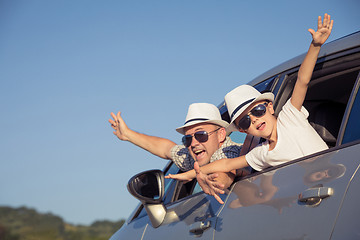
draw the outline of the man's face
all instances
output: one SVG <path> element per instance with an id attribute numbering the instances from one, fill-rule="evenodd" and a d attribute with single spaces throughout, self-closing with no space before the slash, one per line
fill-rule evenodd
<path id="1" fill-rule="evenodd" d="M 188 148 L 189 152 L 195 161 L 198 161 L 199 165 L 201 166 L 209 163 L 211 157 L 215 151 L 219 149 L 225 139 L 226 135 L 225 129 L 219 126 L 212 124 L 204 123 L 199 124 L 195 125 L 185 128 L 185 135 L 192 135 L 192 139 L 191 144 Z M 193 135 L 199 131 L 205 131 L 209 134 L 207 142 L 199 142 Z"/>
<path id="2" fill-rule="evenodd" d="M 258 102 L 252 103 L 235 121 L 236 126 L 238 126 L 240 121 L 244 116 L 248 115 L 251 121 L 249 128 L 245 129 L 238 129 L 242 132 L 253 135 L 253 136 L 262 137 L 268 139 L 275 133 L 276 133 L 276 118 L 273 116 L 274 112 L 272 103 L 270 102 L 266 104 L 266 112 L 261 116 L 257 117 L 250 113 L 252 109 L 256 108 L 259 104 L 263 104 L 267 102 L 265 101 L 260 101 Z"/>

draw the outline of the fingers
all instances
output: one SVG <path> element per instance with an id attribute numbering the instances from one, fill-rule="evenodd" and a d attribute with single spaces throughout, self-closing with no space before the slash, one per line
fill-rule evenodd
<path id="1" fill-rule="evenodd" d="M 216 194 L 214 195 L 213 195 L 216 200 L 221 204 L 225 204 L 224 203 L 220 197 L 218 197 L 220 196 Z"/>
<path id="2" fill-rule="evenodd" d="M 325 13 L 323 23 L 323 27 L 327 27 L 326 28 L 329 26 L 330 20 L 329 21 L 330 16 L 329 15 Z"/>
<path id="3" fill-rule="evenodd" d="M 208 179 L 209 181 L 213 181 L 218 177 L 218 173 L 216 173 L 208 175 Z"/>
<path id="4" fill-rule="evenodd" d="M 320 29 L 322 26 L 322 20 L 321 16 L 318 16 L 318 24 L 317 28 Z"/>
<path id="5" fill-rule="evenodd" d="M 117 125 L 118 121 L 118 119 L 112 111 L 111 114 L 111 115 L 113 119 L 109 119 L 109 121 L 112 127 L 115 129 Z"/>
<path id="6" fill-rule="evenodd" d="M 331 20 L 329 28 L 330 31 L 332 31 L 333 25 L 334 20 Z"/>
<path id="7" fill-rule="evenodd" d="M 329 14 L 325 13 L 324 16 L 323 22 L 321 24 L 321 16 L 318 17 L 318 29 L 321 28 L 328 28 L 331 32 L 333 25 L 333 20 L 331 20 L 331 16 Z"/>
<path id="8" fill-rule="evenodd" d="M 315 30 L 312 29 L 308 29 L 308 30 L 313 37 L 315 33 Z"/>
<path id="9" fill-rule="evenodd" d="M 196 174 L 200 174 L 201 173 L 199 165 L 197 161 L 195 161 L 194 164 L 194 169 L 196 173 Z"/>
<path id="10" fill-rule="evenodd" d="M 211 193 L 214 193 L 210 195 L 217 194 L 223 194 L 226 192 L 223 189 L 224 186 L 223 185 L 212 182 L 213 183 L 207 183 L 209 186 L 211 190 Z"/>
<path id="11" fill-rule="evenodd" d="M 169 174 L 164 177 L 167 179 L 175 179 L 173 175 L 171 174 Z"/>

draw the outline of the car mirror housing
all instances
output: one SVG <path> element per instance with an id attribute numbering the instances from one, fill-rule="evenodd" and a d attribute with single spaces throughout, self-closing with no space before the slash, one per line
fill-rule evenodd
<path id="1" fill-rule="evenodd" d="M 137 174 L 130 179 L 127 186 L 129 192 L 136 198 L 142 202 L 148 215 L 153 227 L 155 228 L 159 227 L 164 220 L 167 212 L 165 206 L 163 205 L 164 187 L 164 173 L 160 170 L 150 170 Z"/>
<path id="2" fill-rule="evenodd" d="M 154 204 L 161 203 L 164 193 L 164 173 L 160 170 L 150 170 L 137 174 L 130 179 L 127 186 L 128 190 L 134 197 L 138 199 L 143 203 L 152 203 Z"/>

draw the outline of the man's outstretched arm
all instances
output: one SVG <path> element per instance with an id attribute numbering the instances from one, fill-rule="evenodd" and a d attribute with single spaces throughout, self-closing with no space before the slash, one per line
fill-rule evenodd
<path id="1" fill-rule="evenodd" d="M 172 147 L 176 145 L 175 143 L 168 139 L 139 133 L 130 129 L 126 124 L 122 117 L 120 111 L 117 114 L 111 113 L 113 119 L 109 119 L 111 126 L 115 131 L 113 132 L 120 140 L 124 141 L 128 141 L 132 143 L 137 146 L 138 146 L 155 155 L 165 159 L 171 159 L 171 151 Z"/>

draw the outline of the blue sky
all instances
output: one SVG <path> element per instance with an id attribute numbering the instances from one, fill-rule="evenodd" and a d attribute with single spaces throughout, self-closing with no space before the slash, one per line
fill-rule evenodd
<path id="1" fill-rule="evenodd" d="M 286 60 L 306 51 L 312 39 L 307 28 L 316 28 L 317 16 L 328 12 L 335 21 L 333 31 L 329 41 L 360 30 L 359 14 L 360 4 L 358 0 L 326 1 L 216 1 L 212 0 L 182 1 L 106 1 L 70 0 L 58 1 L 36 0 L 0 0 L 0 149 L 0 205 L 25 206 L 34 208 L 41 212 L 51 212 L 62 217 L 69 223 L 86 224 L 102 219 L 117 220 L 128 217 L 138 202 L 127 191 L 126 186 L 128 179 L 138 172 L 150 169 L 162 169 L 166 162 L 128 143 L 117 140 L 108 122 L 111 112 L 120 110 L 129 127 L 140 132 L 168 138 L 180 144 L 181 136 L 174 129 L 183 124 L 188 105 L 194 102 L 207 102 L 219 104 L 227 92 Z"/>

